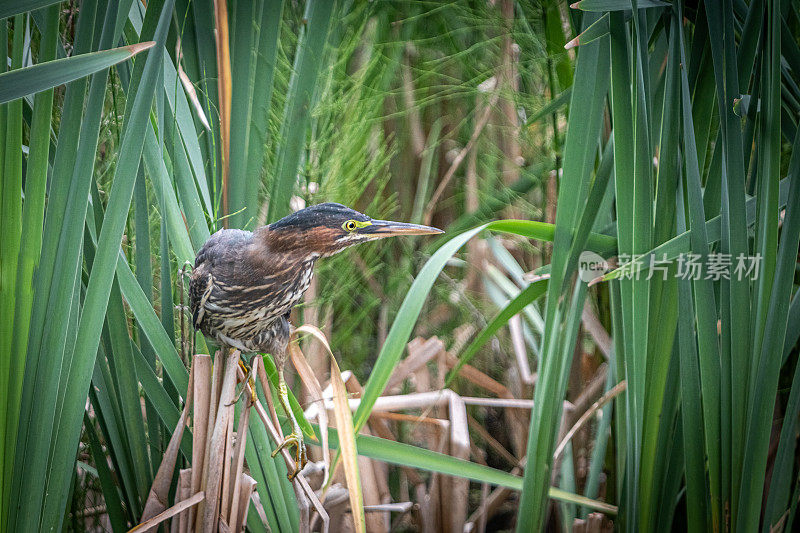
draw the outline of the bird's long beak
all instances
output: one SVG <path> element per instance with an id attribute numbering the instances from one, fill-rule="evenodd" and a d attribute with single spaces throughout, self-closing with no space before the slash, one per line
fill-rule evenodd
<path id="1" fill-rule="evenodd" d="M 368 235 L 375 239 L 398 236 L 421 235 L 428 235 L 445 233 L 444 231 L 430 226 L 421 225 L 399 222 L 379 220 L 372 220 L 370 225 L 361 229 L 360 233 Z"/>

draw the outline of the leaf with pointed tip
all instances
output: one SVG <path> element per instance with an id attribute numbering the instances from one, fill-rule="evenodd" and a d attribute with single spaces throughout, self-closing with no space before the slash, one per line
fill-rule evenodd
<path id="1" fill-rule="evenodd" d="M 14 70 L 0 74 L 0 103 L 4 103 L 67 83 L 94 73 L 131 58 L 135 55 L 154 46 L 155 42 L 149 41 L 113 49 L 83 54 L 67 58 L 50 61 Z"/>

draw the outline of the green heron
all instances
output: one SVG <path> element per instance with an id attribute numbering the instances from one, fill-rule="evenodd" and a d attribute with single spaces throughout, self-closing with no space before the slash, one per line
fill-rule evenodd
<path id="1" fill-rule="evenodd" d="M 302 432 L 289 406 L 288 395 L 283 373 L 291 328 L 289 321 L 290 311 L 308 288 L 317 259 L 333 255 L 355 244 L 393 236 L 434 234 L 443 233 L 438 229 L 426 226 L 373 219 L 348 207 L 334 203 L 323 203 L 300 210 L 272 224 L 261 227 L 252 232 L 235 229 L 223 229 L 211 236 L 197 255 L 190 282 L 190 299 L 194 327 L 215 340 L 224 348 L 237 349 L 242 353 L 271 353 L 278 369 L 280 403 L 292 423 L 292 433 L 273 451 L 273 456 L 286 446 L 294 446 L 298 471 L 307 461 Z"/>

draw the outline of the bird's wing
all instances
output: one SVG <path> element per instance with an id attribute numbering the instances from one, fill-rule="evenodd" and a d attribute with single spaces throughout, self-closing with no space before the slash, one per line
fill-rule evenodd
<path id="1" fill-rule="evenodd" d="M 195 263 L 190 282 L 190 305 L 195 328 L 199 330 L 203 319 L 205 305 L 212 291 L 216 278 L 224 280 L 233 269 L 239 253 L 252 240 L 252 232 L 234 229 L 223 229 L 211 236 L 197 253 Z"/>
<path id="2" fill-rule="evenodd" d="M 210 294 L 213 287 L 213 277 L 204 264 L 198 267 L 193 270 L 189 288 L 190 296 L 190 305 L 194 329 L 201 329 L 204 312 L 204 306 Z"/>

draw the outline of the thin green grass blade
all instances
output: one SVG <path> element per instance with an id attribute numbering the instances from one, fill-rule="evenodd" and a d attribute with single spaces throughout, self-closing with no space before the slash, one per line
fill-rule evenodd
<path id="1" fill-rule="evenodd" d="M 673 424 L 674 416 L 666 416 L 669 406 L 677 403 L 673 395 L 667 392 L 673 389 L 668 377 L 672 360 L 678 314 L 677 289 L 673 267 L 668 273 L 650 273 L 643 277 L 650 280 L 646 373 L 643 410 L 648 415 L 643 418 L 641 475 L 642 513 L 641 527 L 647 529 L 652 522 L 659 523 L 659 513 L 672 511 L 671 505 L 666 507 L 664 501 L 672 496 L 662 493 L 669 486 L 663 483 L 663 477 L 669 471 L 663 458 L 674 438 Z M 679 174 L 678 141 L 680 137 L 680 83 L 676 29 L 670 28 L 667 52 L 667 63 L 663 78 L 663 99 L 657 151 L 660 155 L 656 183 L 652 239 L 654 244 L 668 241 L 675 235 L 675 199 Z M 677 362 L 673 374 L 677 380 Z"/>
<path id="2" fill-rule="evenodd" d="M 214 40 L 207 37 L 214 34 L 215 26 L 213 18 L 214 12 L 213 2 L 209 0 L 189 2 L 192 12 L 194 33 L 196 40 L 196 45 L 198 68 L 195 79 L 199 80 L 200 85 L 198 93 L 205 96 L 201 99 L 205 114 L 210 123 L 212 131 L 205 138 L 203 161 L 206 165 L 206 176 L 214 210 L 210 214 L 215 215 L 212 220 L 216 220 L 217 209 L 221 191 L 220 185 L 221 173 L 219 169 L 220 156 L 218 104 L 216 50 Z"/>
<path id="3" fill-rule="evenodd" d="M 96 396 L 96 416 L 108 441 L 115 444 L 107 449 L 115 465 L 119 465 L 124 480 L 121 484 L 128 507 L 134 516 L 140 515 L 144 504 L 143 492 L 147 491 L 147 478 L 149 474 L 149 462 L 139 455 L 137 464 L 135 445 L 146 454 L 146 449 L 138 386 L 132 367 L 131 341 L 117 283 L 113 283 L 109 303 L 102 329 L 98 352 L 102 359 L 95 358 L 92 378 L 94 389 L 90 385 L 90 392 Z M 85 269 L 91 272 L 96 254 L 96 226 L 103 226 L 103 206 L 97 184 L 93 181 L 90 211 L 86 219 L 86 228 L 84 240 Z M 66 382 L 62 380 L 59 385 L 59 392 L 56 407 L 55 420 L 60 420 L 67 386 Z M 72 331 L 77 331 L 78 318 L 76 313 Z M 65 351 L 68 357 L 74 351 L 70 349 Z M 71 358 L 65 358 L 65 365 L 70 364 Z M 101 374 L 96 373 L 99 365 Z"/>
<path id="4" fill-rule="evenodd" d="M 255 65 L 258 51 L 254 43 L 258 43 L 260 27 L 252 22 L 260 19 L 260 10 L 264 7 L 262 2 L 235 2 L 232 7 L 232 18 L 230 37 L 232 86 L 230 128 L 230 174 L 228 179 L 229 227 L 253 229 L 257 213 L 257 188 L 255 196 L 247 196 L 249 176 L 246 172 L 249 134 L 254 97 L 260 99 L 260 95 L 254 95 L 254 80 L 256 73 Z"/>
<path id="5" fill-rule="evenodd" d="M 285 481 L 287 471 L 285 463 L 281 457 L 271 458 L 274 447 L 263 424 L 251 424 L 248 429 L 249 433 L 248 444 L 246 448 L 246 458 L 255 478 L 258 482 L 257 488 L 271 527 L 275 526 L 281 530 L 288 528 L 294 530 L 299 522 L 299 515 L 294 494 Z M 264 357 L 263 360 L 274 391 L 264 391 L 260 383 L 256 386 L 263 404 L 266 393 L 277 394 L 277 371 L 270 357 Z M 311 435 L 317 438 L 311 427 Z M 297 419 L 303 423 L 305 417 Z M 290 404 L 293 396 L 290 390 Z"/>
<path id="6" fill-rule="evenodd" d="M 109 456 L 117 474 L 117 481 L 128 505 L 125 508 L 132 517 L 141 511 L 139 503 L 135 498 L 136 483 L 129 455 L 123 452 L 127 449 L 124 425 L 120 426 L 119 421 L 123 420 L 120 407 L 118 403 L 116 389 L 111 369 L 106 358 L 107 332 L 103 332 L 105 339 L 102 343 L 93 373 L 90 400 L 105 441 L 108 445 Z"/>
<path id="7" fill-rule="evenodd" d="M 609 13 L 606 13 L 598 19 L 565 46 L 571 48 L 577 46 L 589 44 L 594 41 L 606 36 L 609 34 Z"/>
<path id="8" fill-rule="evenodd" d="M 693 531 L 701 531 L 709 528 L 708 489 L 706 477 L 704 442 L 704 426 L 701 393 L 702 393 L 694 317 L 695 313 L 692 298 L 691 283 L 687 280 L 678 280 L 678 305 L 679 309 L 678 344 L 680 363 L 681 409 L 681 421 L 683 428 L 685 468 L 686 483 L 687 529 Z M 685 228 L 683 217 L 679 217 L 678 228 Z"/>
<path id="9" fill-rule="evenodd" d="M 188 386 L 188 373 L 176 350 L 172 340 L 160 321 L 135 278 L 121 252 L 116 267 L 116 273 L 122 293 L 136 320 L 140 330 L 147 338 L 158 355 L 159 360 L 170 379 L 179 391 L 185 391 Z"/>
<path id="10" fill-rule="evenodd" d="M 278 48 L 280 40 L 281 21 L 285 0 L 264 0 L 261 10 L 260 29 L 258 37 L 257 50 L 252 95 L 251 121 L 246 153 L 247 161 L 245 172 L 246 179 L 245 192 L 246 198 L 255 202 L 258 198 L 266 152 L 265 145 L 267 141 L 269 120 L 275 76 L 278 60 Z"/>
<path id="11" fill-rule="evenodd" d="M 322 52 L 327 40 L 335 3 L 331 1 L 321 2 L 307 2 L 304 18 L 306 25 L 298 39 L 298 45 L 289 86 L 281 127 L 275 165 L 272 174 L 267 221 L 273 221 L 290 213 L 289 202 L 296 183 L 298 170 L 306 144 L 306 135 L 311 116 L 311 103 L 314 91 L 321 69 Z"/>
<path id="12" fill-rule="evenodd" d="M 778 186 L 780 171 L 781 135 L 779 126 L 780 120 L 781 93 L 779 68 L 780 62 L 780 34 L 779 9 L 774 2 L 768 2 L 768 23 L 766 29 L 769 41 L 764 44 L 761 81 L 761 106 L 758 116 L 760 131 L 756 175 L 758 191 L 758 221 L 753 248 L 756 255 L 761 257 L 759 275 L 754 285 L 753 297 L 755 301 L 753 338 L 754 356 L 759 352 L 763 338 L 768 333 L 764 330 L 769 309 L 772 304 L 771 291 L 775 274 L 778 245 L 778 226 L 780 215 L 778 204 Z M 755 374 L 759 359 L 755 356 L 751 361 L 751 374 Z"/>
<path id="13" fill-rule="evenodd" d="M 663 527 L 667 530 L 672 530 L 675 517 L 677 516 L 676 510 L 680 503 L 680 499 L 683 495 L 684 464 L 683 451 L 683 427 L 678 420 L 669 436 L 669 447 L 664 464 L 665 473 L 663 477 L 663 485 L 662 492 L 665 498 L 659 502 L 659 513 L 657 517 L 659 527 Z"/>
<path id="14" fill-rule="evenodd" d="M 609 402 L 601 410 L 601 419 L 597 426 L 593 444 L 591 457 L 589 463 L 589 472 L 587 476 L 584 491 L 584 496 L 591 499 L 596 499 L 598 494 L 601 475 L 605 461 L 607 447 L 610 436 L 610 431 L 614 405 L 614 402 Z M 612 389 L 616 380 L 615 363 L 612 359 L 609 363 L 605 387 L 603 395 Z M 582 507 L 581 512 L 582 518 L 586 518 L 590 512 L 590 508 Z"/>
<path id="15" fill-rule="evenodd" d="M 772 473 L 762 526 L 762 532 L 768 533 L 774 529 L 783 516 L 786 509 L 790 507 L 790 489 L 792 470 L 792 463 L 796 456 L 796 433 L 800 411 L 800 363 L 795 368 L 789 397 L 787 401 L 784 420 L 781 430 L 781 434 Z"/>
<path id="16" fill-rule="evenodd" d="M 134 345 L 133 354 L 133 362 L 135 366 L 136 374 L 145 395 L 152 404 L 158 416 L 167 428 L 175 428 L 179 420 L 180 411 L 168 394 L 158 377 L 138 349 Z M 192 453 L 192 433 L 186 428 L 180 446 L 182 454 L 187 461 L 191 461 Z"/>
<path id="17" fill-rule="evenodd" d="M 90 448 L 99 477 L 107 512 L 109 516 L 109 520 L 114 531 L 122 531 L 126 529 L 127 525 L 118 491 L 109 468 L 106 456 L 101 445 L 92 421 L 86 413 L 84 415 L 84 425 Z"/>
<path id="18" fill-rule="evenodd" d="M 660 402 L 667 363 L 654 370 L 648 359 L 650 299 L 651 281 L 644 276 L 633 279 L 632 290 L 633 314 L 631 324 L 633 343 L 625 362 L 634 365 L 631 373 L 628 377 L 628 397 L 635 396 L 637 430 L 635 439 L 639 456 L 637 460 L 638 477 L 630 493 L 640 500 L 636 505 L 635 522 L 630 522 L 631 527 L 641 527 L 648 530 L 654 520 L 650 513 L 654 507 L 653 500 L 658 498 L 652 493 L 657 480 L 652 479 L 652 468 L 656 453 L 656 429 L 645 425 L 644 416 L 647 406 L 648 392 L 657 406 Z M 653 197 L 652 183 L 653 155 L 651 145 L 650 132 L 652 84 L 647 74 L 648 28 L 645 11 L 637 10 L 639 3 L 634 0 L 632 22 L 633 30 L 632 49 L 632 120 L 634 137 L 633 168 L 633 254 L 646 253 L 653 246 Z M 662 325 L 667 332 L 674 331 L 675 316 L 673 312 L 671 321 Z M 661 353 L 662 363 L 669 360 L 670 348 L 666 348 L 666 358 Z M 652 441 L 645 442 L 645 433 L 649 428 Z M 666 342 L 672 343 L 671 333 L 667 333 Z M 653 387 L 648 391 L 648 385 L 651 378 Z"/>
<path id="19" fill-rule="evenodd" d="M 721 481 L 720 424 L 720 378 L 719 345 L 717 330 L 716 298 L 710 280 L 698 279 L 693 282 L 693 294 L 697 335 L 706 452 L 709 474 L 710 507 L 713 527 L 718 528 L 721 523 Z M 700 261 L 704 262 L 708 254 L 708 240 L 705 228 L 705 218 L 702 200 L 699 165 L 691 115 L 691 104 L 687 77 L 684 69 L 681 76 L 681 105 L 683 120 L 682 140 L 685 158 L 684 193 L 687 199 L 685 214 L 690 229 L 691 252 L 700 256 Z M 681 64 L 686 63 L 682 26 L 678 25 Z M 681 13 L 679 9 L 676 19 L 681 21 Z"/>
<path id="20" fill-rule="evenodd" d="M 126 452 L 130 454 L 136 480 L 136 489 L 142 508 L 152 481 L 147 442 L 138 381 L 133 359 L 133 352 L 118 282 L 112 285 L 106 317 L 106 321 L 109 332 L 110 346 L 106 354 L 115 373 L 117 393 L 127 440 Z"/>
<path id="21" fill-rule="evenodd" d="M 160 148 L 153 128 L 148 124 L 145 134 L 143 154 L 144 163 L 153 184 L 153 188 L 159 204 L 166 208 L 166 212 L 162 213 L 165 218 L 171 245 L 179 264 L 189 261 L 193 262 L 195 253 L 182 212 L 179 207 L 176 195 L 164 161 L 163 152 Z M 192 227 L 199 229 L 199 238 L 207 237 L 207 226 L 199 221 L 193 220 Z M 206 231 L 201 231 L 204 226 Z"/>
<path id="22" fill-rule="evenodd" d="M 190 107 L 179 80 L 177 72 L 171 58 L 165 57 L 163 74 L 164 84 L 164 94 L 170 111 L 165 110 L 163 119 L 165 124 L 164 140 L 168 148 L 173 144 L 182 144 L 185 155 L 191 165 L 193 180 L 193 186 L 199 193 L 203 208 L 210 217 L 214 212 L 204 160 L 200 138 L 203 133 L 199 134 L 193 120 L 194 115 Z M 172 157 L 177 159 L 174 151 L 178 148 L 173 148 Z M 183 40 L 181 44 L 186 45 L 187 41 Z M 174 136 L 170 131 L 179 134 Z"/>
<path id="23" fill-rule="evenodd" d="M 487 229 L 494 231 L 514 234 L 542 241 L 553 242 L 556 235 L 555 226 L 552 224 L 535 221 L 507 219 L 491 222 Z M 609 255 L 616 250 L 617 240 L 613 237 L 597 233 L 588 233 L 588 238 L 585 239 L 585 246 L 578 246 L 579 251 L 590 250 L 602 255 Z M 576 243 L 580 239 L 575 239 Z"/>
<path id="24" fill-rule="evenodd" d="M 471 360 L 482 346 L 492 338 L 496 332 L 514 316 L 518 314 L 528 305 L 544 295 L 548 284 L 547 280 L 540 280 L 529 285 L 514 298 L 500 311 L 459 355 L 458 363 L 452 368 L 445 384 L 445 388 L 449 387 L 451 382 L 456 378 L 461 368 Z"/>
<path id="25" fill-rule="evenodd" d="M 140 166 L 134 193 L 134 218 L 136 239 L 134 245 L 136 278 L 152 305 L 153 299 L 152 291 L 153 283 L 153 277 L 151 261 L 151 252 L 149 214 L 149 206 L 145 181 L 144 169 Z M 161 456 L 160 427 L 152 405 L 148 400 L 146 404 L 146 410 L 147 430 L 151 461 L 151 478 L 156 475 L 157 467 L 154 462 L 156 458 Z M 146 339 L 138 338 L 140 349 L 151 366 L 155 369 L 156 354 Z"/>
<path id="26" fill-rule="evenodd" d="M 590 180 L 598 144 L 604 99 L 608 89 L 608 54 L 604 51 L 605 39 L 600 39 L 580 49 L 577 62 L 570 107 L 570 118 L 565 146 L 563 176 L 560 184 L 555 229 L 553 237 L 554 250 L 545 316 L 545 333 L 542 359 L 535 395 L 528 440 L 528 459 L 520 505 L 517 527 L 517 531 L 528 531 L 541 528 L 546 515 L 546 501 L 556 432 L 566 385 L 565 378 L 573 352 L 576 328 L 575 308 L 582 309 L 586 291 L 585 283 L 577 282 L 571 301 L 566 295 L 567 284 L 575 269 L 582 242 L 587 238 L 597 213 L 596 209 L 583 212 L 590 189 Z M 599 17 L 592 15 L 583 16 L 583 27 L 587 28 Z M 572 313 L 566 307 L 570 305 L 575 306 Z"/>
<path id="27" fill-rule="evenodd" d="M 620 257 L 630 257 L 634 254 L 635 240 L 635 153 L 636 148 L 634 118 L 632 114 L 633 97 L 631 91 L 628 36 L 623 14 L 614 12 L 610 20 L 611 66 L 611 109 L 614 125 L 615 143 L 614 148 L 617 225 Z M 636 380 L 642 373 L 640 367 L 641 354 L 637 355 L 634 340 L 634 289 L 632 280 L 621 280 L 619 284 L 623 342 L 624 350 L 618 353 L 622 363 L 623 376 L 628 383 L 628 392 L 625 397 L 626 440 L 625 467 L 624 474 L 626 481 L 624 515 L 625 527 L 636 527 L 637 517 L 641 430 L 639 414 L 642 408 L 638 403 L 640 386 Z"/>
<path id="28" fill-rule="evenodd" d="M 544 31 L 546 39 L 546 49 L 549 57 L 555 63 L 548 73 L 548 84 L 551 91 L 551 103 L 558 99 L 555 95 L 556 82 L 559 90 L 563 93 L 571 88 L 573 83 L 574 62 L 563 48 L 568 39 L 562 22 L 560 6 L 556 3 L 549 3 L 541 6 L 544 20 Z M 568 103 L 570 97 L 566 95 L 564 104 Z M 552 110 L 547 114 L 554 114 L 556 110 Z M 532 19 L 533 12 L 527 17 Z M 554 70 L 555 76 L 552 76 Z"/>
<path id="29" fill-rule="evenodd" d="M 517 531 L 530 531 L 538 529 L 546 514 L 549 481 L 552 470 L 553 451 L 561 417 L 561 409 L 566 389 L 569 368 L 571 364 L 581 313 L 586 298 L 587 285 L 578 280 L 574 285 L 572 297 L 557 307 L 553 316 L 553 322 L 557 329 L 547 331 L 552 340 L 546 341 L 542 367 L 539 371 L 528 438 L 527 459 L 520 507 L 522 511 L 518 513 Z"/>
<path id="30" fill-rule="evenodd" d="M 246 444 L 245 455 L 251 474 L 258 483 L 256 487 L 266 514 L 269 527 L 279 531 L 292 531 L 292 522 L 287 504 L 279 487 L 286 482 L 285 477 L 276 469 L 276 464 L 270 456 L 272 451 L 271 444 L 265 428 L 260 424 L 251 424 L 248 428 L 248 438 Z"/>
<path id="31" fill-rule="evenodd" d="M 785 364 L 792 350 L 795 346 L 800 338 L 800 293 L 796 291 L 793 298 L 788 312 L 787 329 L 783 350 L 782 365 Z"/>
<path id="32" fill-rule="evenodd" d="M 183 234 L 187 229 L 193 250 L 197 251 L 210 236 L 206 214 L 204 210 L 202 194 L 198 193 L 196 183 L 205 182 L 205 177 L 201 180 L 195 180 L 184 146 L 175 133 L 175 128 L 167 116 L 165 127 L 165 138 L 167 153 L 162 158 L 171 160 L 175 187 L 185 223 L 179 227 L 172 230 L 173 238 L 178 239 L 182 250 L 186 249 L 183 236 L 174 233 L 178 231 Z M 173 220 L 172 212 L 176 207 L 172 200 L 173 194 L 166 188 L 170 185 L 163 165 L 155 161 L 158 171 L 155 176 L 155 181 L 159 181 L 158 189 L 153 189 L 161 196 L 165 197 L 168 201 L 162 210 Z M 167 226 L 174 226 L 174 220 Z M 154 163 L 151 159 L 150 166 Z M 162 205 L 161 199 L 158 205 Z"/>
<path id="33" fill-rule="evenodd" d="M 526 127 L 538 122 L 542 119 L 547 117 L 561 110 L 561 109 L 569 104 L 571 97 L 572 88 L 569 87 L 550 100 L 545 106 L 531 116 L 526 123 Z"/>
<path id="34" fill-rule="evenodd" d="M 705 4 L 717 91 L 717 98 L 719 110 L 722 159 L 721 194 L 722 238 L 720 252 L 731 254 L 732 258 L 749 255 L 746 229 L 742 220 L 744 201 L 746 172 L 744 147 L 749 146 L 743 142 L 740 117 L 735 116 L 732 106 L 733 99 L 740 96 L 732 7 L 730 2 L 710 2 Z M 722 473 L 731 472 L 731 494 L 721 494 L 720 498 L 730 499 L 732 525 L 737 521 L 738 493 L 742 465 L 744 461 L 743 450 L 746 428 L 746 412 L 752 390 L 752 365 L 749 360 L 754 349 L 751 326 L 750 281 L 733 279 L 727 285 L 728 294 L 722 301 L 727 301 L 729 310 L 722 313 L 722 329 L 727 345 L 737 348 L 731 350 L 729 377 L 723 378 L 733 383 L 740 383 L 739 387 L 731 387 L 722 404 L 730 404 L 730 418 L 722 420 L 724 431 L 731 435 L 721 446 L 730 449 L 730 466 L 722 464 Z M 717 514 L 717 504 L 712 499 L 712 511 Z M 742 65 L 749 70 L 751 65 Z"/>

